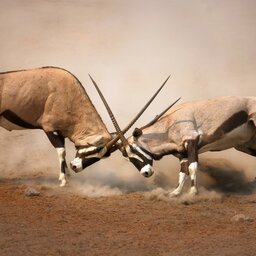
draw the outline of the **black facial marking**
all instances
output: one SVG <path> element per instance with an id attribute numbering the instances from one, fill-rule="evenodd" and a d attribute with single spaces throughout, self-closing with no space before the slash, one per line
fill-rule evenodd
<path id="1" fill-rule="evenodd" d="M 82 167 L 83 169 L 91 165 L 100 160 L 100 158 L 92 157 L 94 158 L 86 158 L 82 160 Z"/>
<path id="2" fill-rule="evenodd" d="M 106 158 L 110 156 L 111 154 L 111 152 L 107 151 L 105 155 L 104 154 L 104 158 Z"/>
<path id="3" fill-rule="evenodd" d="M 147 163 L 139 161 L 138 159 L 134 158 L 130 157 L 132 158 L 129 158 L 130 162 L 140 171 L 146 164 L 147 166 Z"/>
<path id="4" fill-rule="evenodd" d="M 143 155 L 143 154 L 136 150 L 136 148 L 132 147 L 130 147 L 132 153 L 136 154 L 137 155 L 142 159 L 144 160 L 152 163 L 152 160 L 150 160 Z M 149 155 L 153 160 L 153 157 L 151 153 L 143 148 L 139 147 L 141 151 L 142 151 L 146 154 Z"/>
<path id="5" fill-rule="evenodd" d="M 10 110 L 6 110 L 0 114 L 0 116 L 2 116 L 8 120 L 10 122 L 21 127 L 28 129 L 37 129 L 41 127 L 37 127 L 29 123 L 22 119 L 13 112 Z"/>
<path id="6" fill-rule="evenodd" d="M 138 159 L 133 157 L 129 157 L 130 162 L 133 163 L 133 164 L 139 171 L 145 166 L 148 164 L 152 166 L 153 164 L 153 157 L 151 160 L 147 158 L 133 147 L 131 145 L 130 149 L 132 153 L 137 155 L 138 157 L 142 159 L 142 161 L 141 161 Z M 145 150 L 141 148 L 139 148 L 143 151 L 150 156 L 152 155 L 148 152 L 145 152 Z"/>

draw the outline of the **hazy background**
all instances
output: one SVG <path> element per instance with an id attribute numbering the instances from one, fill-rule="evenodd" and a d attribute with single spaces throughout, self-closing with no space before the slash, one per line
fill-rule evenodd
<path id="1" fill-rule="evenodd" d="M 192 1 L 182 0 L 132 0 L 128 1 L 114 0 L 78 0 L 74 1 L 64 0 L 0 0 L 0 71 L 25 69 L 43 66 L 56 66 L 64 68 L 75 74 L 83 84 L 110 131 L 114 130 L 106 112 L 87 75 L 91 74 L 99 85 L 123 128 L 170 73 L 171 79 L 157 99 L 138 122 L 136 126 L 141 126 L 152 118 L 177 97 L 182 96 L 182 102 L 198 98 L 207 98 L 224 95 L 255 95 L 256 68 L 256 2 L 252 0 L 196 0 Z M 0 177 L 10 174 L 14 177 L 25 172 L 44 175 L 51 172 L 57 180 L 59 167 L 56 153 L 42 131 L 8 132 L 0 128 Z M 151 186 L 154 178 L 147 180 L 141 177 L 133 166 L 122 159 L 117 151 L 112 158 L 99 162 L 76 176 L 90 184 L 118 186 L 130 190 Z M 230 150 L 224 156 L 235 164 L 237 169 L 244 169 L 249 177 L 253 178 L 255 174 L 256 160 L 241 153 Z M 174 174 L 172 182 L 176 182 L 178 163 L 174 157 L 167 157 L 155 165 L 158 173 Z M 68 162 L 74 156 L 73 146 L 68 143 Z M 222 153 L 207 154 L 205 156 L 223 157 Z"/>

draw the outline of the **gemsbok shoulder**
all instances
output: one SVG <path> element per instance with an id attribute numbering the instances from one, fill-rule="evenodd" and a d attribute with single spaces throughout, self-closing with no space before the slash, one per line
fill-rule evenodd
<path id="1" fill-rule="evenodd" d="M 66 153 L 65 146 L 65 138 L 70 139 L 74 144 L 76 148 L 76 157 L 71 163 L 71 169 L 76 172 L 81 171 L 88 166 L 111 154 L 114 150 L 118 149 L 117 142 L 122 135 L 131 127 L 157 95 L 164 85 L 160 87 L 147 104 L 127 126 L 124 130 L 114 134 L 110 134 L 79 80 L 72 74 L 66 70 L 54 67 L 43 67 L 34 69 L 4 72 L 0 73 L 0 126 L 10 131 L 20 129 L 42 129 L 45 133 L 57 151 L 60 164 L 60 186 L 65 186 L 67 180 L 68 170 L 65 158 Z M 115 117 L 110 117 L 116 122 Z"/>
<path id="2" fill-rule="evenodd" d="M 197 182 L 198 154 L 208 151 L 220 151 L 231 148 L 241 151 L 252 156 L 256 156 L 256 97 L 250 97 L 229 96 L 212 99 L 202 100 L 198 100 L 181 104 L 164 111 L 148 124 L 141 128 L 136 128 L 126 144 L 126 151 L 133 152 L 133 157 L 126 156 L 144 175 L 150 177 L 153 173 L 153 160 L 159 160 L 166 155 L 175 155 L 180 161 L 179 183 L 177 187 L 174 191 L 169 192 L 169 196 L 176 196 L 181 194 L 185 181 L 189 175 L 191 179 L 191 183 L 190 194 L 198 194 Z"/>

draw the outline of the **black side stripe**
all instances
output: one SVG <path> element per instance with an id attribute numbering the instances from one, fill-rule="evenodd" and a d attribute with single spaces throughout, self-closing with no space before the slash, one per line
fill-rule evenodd
<path id="1" fill-rule="evenodd" d="M 235 113 L 229 118 L 220 125 L 215 131 L 212 135 L 210 139 L 201 143 L 200 142 L 199 148 L 201 148 L 207 144 L 208 144 L 209 141 L 212 142 L 216 141 L 221 138 L 227 133 L 228 133 L 240 126 L 248 122 L 248 116 L 247 112 L 243 111 L 238 111 L 240 112 Z"/>
<path id="2" fill-rule="evenodd" d="M 220 136 L 220 134 L 224 134 L 230 132 L 234 129 L 247 122 L 248 120 L 248 114 L 244 111 L 239 111 L 241 112 L 234 113 L 231 117 L 221 124 L 221 126 L 215 131 L 214 136 Z"/>
<path id="3" fill-rule="evenodd" d="M 0 114 L 0 116 L 2 116 L 8 120 L 10 122 L 21 127 L 28 129 L 37 129 L 41 127 L 37 127 L 29 123 L 22 119 L 13 112 L 10 110 L 6 110 Z"/>

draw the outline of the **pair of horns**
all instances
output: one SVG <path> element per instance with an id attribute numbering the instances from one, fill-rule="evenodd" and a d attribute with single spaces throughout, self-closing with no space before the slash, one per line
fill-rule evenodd
<path id="1" fill-rule="evenodd" d="M 120 127 L 117 122 L 115 117 L 108 104 L 102 93 L 93 78 L 92 78 L 89 73 L 89 76 L 106 108 L 108 113 L 117 132 L 117 136 L 107 143 L 106 148 L 107 146 L 107 150 L 110 150 L 113 145 L 114 145 L 120 138 L 124 147 L 128 145 L 128 142 L 124 135 L 132 126 L 139 118 L 144 112 L 155 98 L 164 86 L 170 77 L 169 75 L 166 80 L 164 82 L 156 92 L 150 99 L 147 103 L 141 110 L 130 122 L 122 131 Z M 160 118 L 160 115 L 162 115 L 172 106 L 176 103 L 179 99 L 178 100 L 166 109 L 164 113 L 163 112 L 159 115 L 158 115 L 156 120 Z M 148 125 L 152 124 L 152 121 L 148 124 Z"/>

